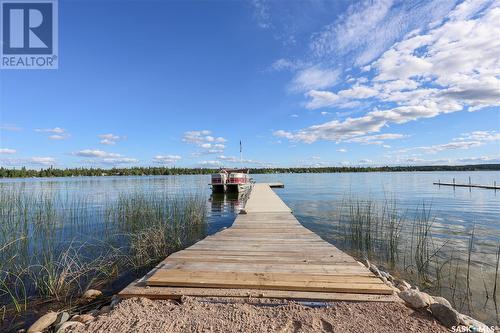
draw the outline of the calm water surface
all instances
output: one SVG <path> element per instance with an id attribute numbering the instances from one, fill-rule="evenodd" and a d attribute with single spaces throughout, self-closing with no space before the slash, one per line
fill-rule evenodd
<path id="1" fill-rule="evenodd" d="M 254 177 L 259 181 L 282 181 L 285 185 L 285 189 L 276 191 L 280 196 L 292 209 L 301 222 L 321 233 L 323 222 L 335 216 L 342 201 L 349 197 L 364 200 L 371 200 L 381 203 L 387 200 L 395 200 L 399 210 L 404 211 L 409 215 L 424 204 L 430 211 L 435 220 L 434 224 L 436 235 L 461 243 L 463 236 L 468 236 L 475 224 L 478 246 L 485 247 L 485 251 L 495 251 L 500 240 L 500 191 L 481 189 L 458 188 L 432 185 L 436 180 L 451 181 L 454 177 L 457 183 L 467 183 L 470 175 L 472 183 L 487 184 L 500 183 L 500 171 L 489 172 L 434 172 L 366 173 L 312 174 L 262 175 Z"/>
<path id="2" fill-rule="evenodd" d="M 491 184 L 495 181 L 500 185 L 500 171 L 491 172 L 425 172 L 403 173 L 349 173 L 327 174 L 284 174 L 254 175 L 256 182 L 282 181 L 286 188 L 275 190 L 303 224 L 333 244 L 342 247 L 333 223 L 338 220 L 339 207 L 346 198 L 352 198 L 382 203 L 388 200 L 395 200 L 399 210 L 410 217 L 416 209 L 424 204 L 429 208 L 434 219 L 433 232 L 436 239 L 447 242 L 460 252 L 466 253 L 471 229 L 475 226 L 474 263 L 481 269 L 493 271 L 496 260 L 496 253 L 500 240 L 500 191 L 436 186 L 431 183 L 438 180 L 451 181 L 454 177 L 458 183 L 467 182 L 470 175 L 473 183 Z M 208 230 L 209 234 L 231 225 L 237 213 L 244 205 L 245 197 L 241 195 L 224 195 L 212 196 L 208 184 L 211 177 L 202 175 L 190 176 L 97 177 L 47 179 L 14 179 L 0 180 L 0 188 L 6 190 L 56 194 L 68 201 L 75 197 L 88 197 L 89 210 L 105 209 L 106 203 L 116 200 L 121 192 L 166 193 L 174 197 L 200 195 L 206 199 Z M 78 235 L 79 222 L 59 226 L 69 238 L 88 237 L 99 237 L 98 227 L 94 235 Z M 498 311 L 490 302 L 484 308 L 483 320 L 498 321 Z M 82 218 L 80 223 L 93 223 Z M 480 283 L 475 287 L 480 294 Z"/>

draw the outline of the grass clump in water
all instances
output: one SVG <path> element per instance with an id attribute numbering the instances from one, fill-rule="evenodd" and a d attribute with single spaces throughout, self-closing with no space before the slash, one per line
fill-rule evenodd
<path id="1" fill-rule="evenodd" d="M 431 208 L 423 204 L 419 206 L 413 211 L 398 209 L 396 200 L 380 202 L 350 198 L 341 202 L 336 227 L 337 241 L 340 247 L 359 258 L 367 258 L 402 276 L 427 291 L 447 297 L 458 309 L 464 309 L 470 314 L 480 317 L 489 300 L 492 300 L 496 309 L 498 273 L 498 263 L 500 259 L 500 250 L 487 254 L 476 250 L 478 243 L 476 225 L 472 226 L 468 231 L 462 232 L 459 236 L 449 237 L 443 234 L 431 212 Z M 490 246 L 483 241 L 482 246 Z"/>
<path id="2" fill-rule="evenodd" d="M 10 191 L 0 188 L 0 324 L 15 312 L 19 313 L 29 309 L 31 302 L 38 299 L 70 302 L 91 286 L 102 286 L 121 275 L 144 272 L 173 252 L 191 244 L 206 235 L 206 203 L 202 195 L 189 195 L 173 198 L 161 193 L 120 193 L 116 199 L 107 198 L 103 202 L 87 197 L 63 197 L 58 194 L 48 193 L 33 194 L 26 191 Z"/>

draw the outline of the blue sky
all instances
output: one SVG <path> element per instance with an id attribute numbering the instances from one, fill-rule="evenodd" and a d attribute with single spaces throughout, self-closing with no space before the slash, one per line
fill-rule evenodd
<path id="1" fill-rule="evenodd" d="M 252 166 L 392 165 L 500 163 L 500 1 L 298 1 L 292 2 L 259 0 L 249 1 L 71 1 L 59 0 L 59 70 L 0 70 L 0 165 L 9 167 L 146 166 L 239 166 L 239 141 L 243 141 L 243 165 Z"/>

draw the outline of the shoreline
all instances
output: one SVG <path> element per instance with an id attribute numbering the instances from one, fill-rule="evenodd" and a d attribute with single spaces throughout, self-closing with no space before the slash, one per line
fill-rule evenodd
<path id="1" fill-rule="evenodd" d="M 161 331 L 176 332 L 202 331 L 207 332 L 222 332 L 246 329 L 250 331 L 291 332 L 357 332 L 365 330 L 372 332 L 406 332 L 410 331 L 423 332 L 448 332 L 453 329 L 457 332 L 482 332 L 489 333 L 500 332 L 499 326 L 488 326 L 466 315 L 458 313 L 444 297 L 428 295 L 404 280 L 396 278 L 366 260 L 364 264 L 358 261 L 359 265 L 366 267 L 395 291 L 397 302 L 319 301 L 308 301 L 304 302 L 273 298 L 192 297 L 184 296 L 179 300 L 153 300 L 143 297 L 121 298 L 118 294 L 106 295 L 95 289 L 89 289 L 75 301 L 76 307 L 70 310 L 49 311 L 37 319 L 24 329 L 14 328 L 10 332 L 30 333 L 43 332 L 70 333 L 123 333 L 127 332 L 150 333 Z M 440 317 L 443 309 L 446 317 Z M 41 325 L 47 326 L 40 330 Z M 229 321 L 227 313 L 231 314 Z"/>
<path id="2" fill-rule="evenodd" d="M 179 300 L 154 300 L 143 297 L 120 298 L 117 288 L 113 295 L 103 294 L 100 290 L 90 289 L 75 300 L 75 306 L 70 311 L 64 306 L 57 311 L 49 311 L 38 318 L 34 318 L 25 328 L 11 328 L 9 332 L 46 332 L 50 327 L 57 333 L 72 333 L 113 332 L 117 333 L 128 332 L 150 333 L 167 328 L 169 332 L 189 332 L 193 331 L 214 332 L 223 332 L 242 328 L 266 330 L 270 327 L 274 327 L 276 332 L 297 332 L 294 328 L 301 327 L 300 332 L 318 332 L 320 327 L 325 332 L 335 332 L 339 329 L 344 332 L 357 332 L 366 328 L 364 324 L 369 323 L 371 332 L 386 332 L 390 329 L 394 332 L 406 332 L 410 330 L 420 332 L 448 332 L 455 326 L 456 332 L 480 332 L 491 333 L 500 331 L 499 326 L 489 326 L 455 310 L 447 300 L 439 296 L 432 296 L 419 290 L 418 286 L 413 286 L 404 280 L 395 277 L 366 260 L 364 264 L 358 261 L 361 266 L 366 267 L 395 291 L 397 302 L 318 301 L 298 301 L 268 298 L 194 297 L 184 296 Z M 455 313 L 458 322 L 446 328 L 433 313 L 432 304 L 441 304 L 451 309 L 451 313 Z M 33 331 L 29 329 L 44 317 L 56 313 L 55 320 L 42 331 Z M 157 319 L 151 317 L 149 313 L 162 313 L 167 310 L 176 316 L 164 316 L 165 323 L 159 324 Z M 233 312 L 246 320 L 231 322 L 224 317 L 226 312 Z M 259 326 L 262 321 L 277 316 L 278 320 L 268 326 Z M 64 322 L 68 322 L 63 331 L 58 330 Z M 137 330 L 136 323 L 140 323 L 144 329 Z M 330 323 L 332 330 L 325 329 Z M 470 327 L 482 328 L 474 331 Z M 405 290 L 407 295 L 401 296 Z M 252 317 L 246 318 L 250 312 Z M 57 321 L 63 318 L 63 323 Z M 383 315 L 384 311 L 389 317 Z M 352 325 L 347 325 L 344 320 Z M 396 316 L 390 316 L 395 312 Z M 389 322 L 385 320 L 390 317 Z"/>
<path id="3" fill-rule="evenodd" d="M 73 168 L 57 169 L 52 167 L 45 169 L 38 169 L 15 168 L 9 169 L 4 167 L 0 167 L 0 179 L 49 178 L 95 177 L 124 177 L 128 176 L 139 177 L 143 176 L 192 175 L 208 175 L 213 173 L 217 173 L 219 169 L 213 168 L 151 167 L 113 168 L 108 169 L 98 168 Z M 260 174 L 294 174 L 345 173 L 388 172 L 464 172 L 487 171 L 500 171 L 500 164 L 472 164 L 468 165 L 431 165 L 413 166 L 409 165 L 383 166 L 336 166 L 314 167 L 287 167 L 265 168 L 249 168 L 251 174 L 255 175 Z"/>

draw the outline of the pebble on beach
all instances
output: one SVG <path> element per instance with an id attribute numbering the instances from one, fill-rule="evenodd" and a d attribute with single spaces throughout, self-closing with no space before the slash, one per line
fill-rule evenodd
<path id="1" fill-rule="evenodd" d="M 432 299 L 431 296 L 423 292 L 413 289 L 408 289 L 399 293 L 399 297 L 409 304 L 412 308 L 417 309 L 424 308 L 428 306 L 432 303 Z"/>
<path id="2" fill-rule="evenodd" d="M 66 322 L 60 326 L 56 333 L 65 333 L 68 328 L 72 328 L 80 326 L 82 327 L 85 325 L 79 322 L 73 321 L 68 321 Z"/>
<path id="3" fill-rule="evenodd" d="M 398 279 L 394 279 L 393 281 L 395 286 L 401 291 L 404 291 L 408 289 L 411 289 L 411 285 L 407 282 L 404 280 Z"/>
<path id="4" fill-rule="evenodd" d="M 102 292 L 98 290 L 92 289 L 90 289 L 86 291 L 82 296 L 85 300 L 93 300 L 101 296 L 102 296 Z"/>
<path id="5" fill-rule="evenodd" d="M 80 322 L 82 323 L 86 323 L 91 321 L 94 320 L 94 316 L 93 316 L 89 314 L 83 314 L 79 315 L 76 315 L 71 318 L 72 321 Z"/>
<path id="6" fill-rule="evenodd" d="M 434 303 L 438 303 L 446 306 L 450 308 L 454 308 L 453 307 L 449 301 L 446 298 L 438 296 L 432 296 Z"/>
<path id="7" fill-rule="evenodd" d="M 50 326 L 56 321 L 58 317 L 58 313 L 56 312 L 48 312 L 37 320 L 37 321 L 33 323 L 27 331 L 27 333 L 31 333 L 40 332 L 44 330 Z"/>
<path id="8" fill-rule="evenodd" d="M 430 309 L 433 316 L 438 319 L 441 324 L 448 328 L 453 328 L 451 327 L 456 326 L 460 323 L 459 318 L 459 313 L 453 309 L 445 305 L 439 303 L 435 303 L 430 305 Z"/>

